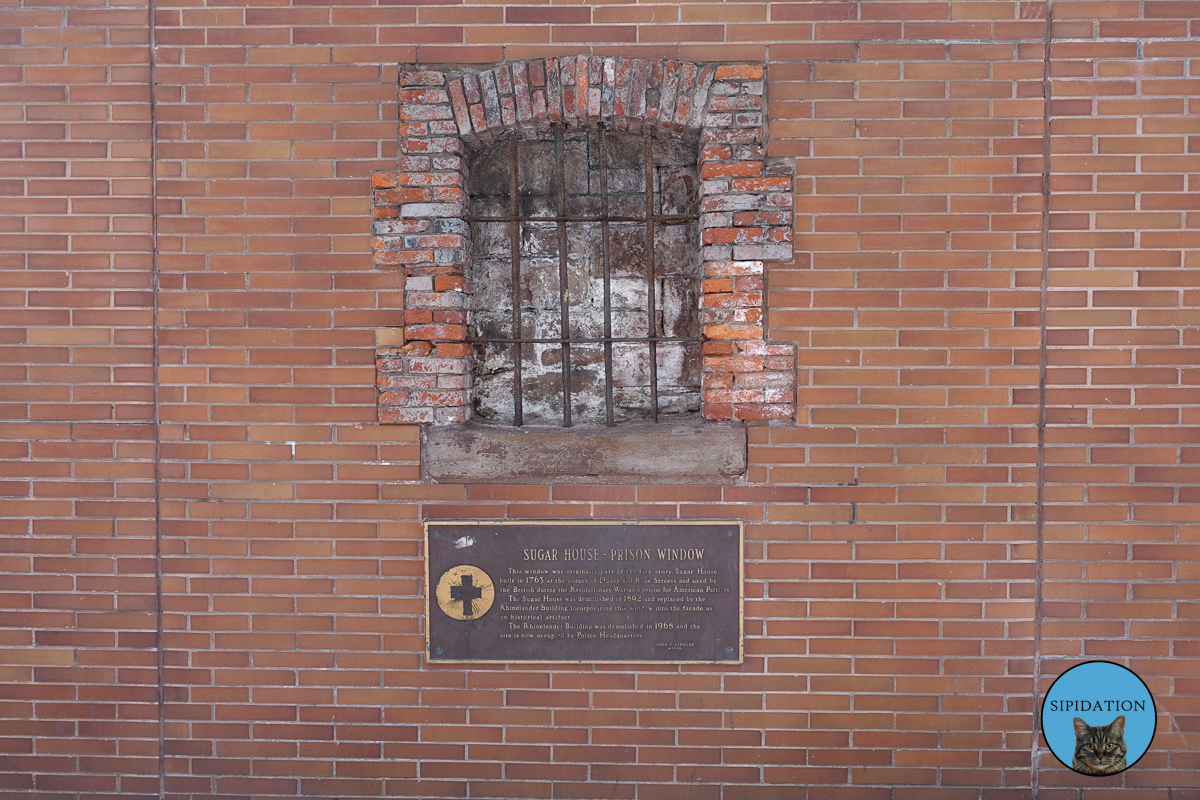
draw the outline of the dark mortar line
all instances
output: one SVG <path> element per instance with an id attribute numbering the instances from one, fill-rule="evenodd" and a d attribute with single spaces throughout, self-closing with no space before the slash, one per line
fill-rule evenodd
<path id="1" fill-rule="evenodd" d="M 156 27 L 156 0 L 148 0 L 148 82 L 149 86 L 151 237 L 152 339 L 152 394 L 154 442 L 154 507 L 155 619 L 157 706 L 157 752 L 158 796 L 160 800 L 165 799 L 165 676 L 162 532 L 162 455 L 160 377 L 160 310 L 158 188 L 157 86 Z"/>
<path id="2" fill-rule="evenodd" d="M 1051 62 L 1053 1 L 1047 2 L 1044 43 L 1042 91 L 1043 95 L 1043 129 L 1042 202 L 1040 302 L 1039 311 L 1040 318 L 1038 396 L 1036 500 L 1036 541 L 1033 620 L 1033 653 L 1030 762 L 1031 800 L 1037 800 L 1039 791 L 1039 716 L 1038 704 L 1042 674 L 1041 665 L 1041 648 L 1043 581 L 1045 462 L 1045 442 L 1048 346 L 1047 342 L 1048 282 L 1050 251 L 1050 173 L 1052 103 Z"/>

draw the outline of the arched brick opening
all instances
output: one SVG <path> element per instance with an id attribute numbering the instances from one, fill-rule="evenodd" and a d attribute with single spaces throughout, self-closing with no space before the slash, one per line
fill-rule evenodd
<path id="1" fill-rule="evenodd" d="M 374 258 L 377 269 L 404 270 L 405 310 L 403 334 L 397 343 L 378 347 L 376 355 L 379 419 L 384 423 L 456 424 L 470 419 L 472 398 L 468 321 L 471 310 L 469 198 L 466 191 L 467 155 L 473 150 L 523 130 L 604 126 L 612 130 L 696 139 L 699 152 L 701 231 L 702 416 L 709 420 L 788 419 L 795 415 L 795 345 L 765 340 L 765 262 L 792 259 L 791 165 L 767 163 L 764 146 L 764 69 L 758 64 L 703 64 L 647 59 L 580 56 L 508 62 L 486 70 L 412 67 L 400 73 L 399 170 L 373 175 Z"/>

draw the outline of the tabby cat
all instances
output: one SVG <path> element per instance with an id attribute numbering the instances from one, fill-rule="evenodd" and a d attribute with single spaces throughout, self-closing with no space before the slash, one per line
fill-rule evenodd
<path id="1" fill-rule="evenodd" d="M 1078 717 L 1074 718 L 1074 725 L 1076 740 L 1072 769 L 1082 774 L 1099 776 L 1116 774 L 1126 768 L 1126 756 L 1127 748 L 1123 738 L 1125 719 L 1124 715 L 1120 715 L 1106 726 L 1091 726 Z"/>

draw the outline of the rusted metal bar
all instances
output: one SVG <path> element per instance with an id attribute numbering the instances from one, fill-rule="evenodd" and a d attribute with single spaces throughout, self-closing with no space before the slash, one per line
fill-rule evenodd
<path id="1" fill-rule="evenodd" d="M 613 355 L 612 340 L 610 238 L 608 192 L 608 153 L 605 129 L 601 126 L 598 130 L 602 218 L 601 222 L 603 273 L 603 325 L 604 335 L 605 417 L 607 426 L 614 426 L 613 389 Z"/>
<path id="2" fill-rule="evenodd" d="M 562 130 L 560 125 L 555 127 L 555 142 L 558 212 L 558 238 L 560 305 L 560 330 L 562 335 L 561 356 L 563 392 L 563 427 L 571 427 L 571 345 L 570 340 L 568 250 L 566 212 L 565 169 Z"/>
<path id="3" fill-rule="evenodd" d="M 650 339 L 648 343 L 649 353 L 650 403 L 651 421 L 658 422 L 657 349 L 655 338 L 658 332 L 656 322 L 656 300 L 655 232 L 653 214 L 654 205 L 653 182 L 653 151 L 652 140 L 648 135 L 644 140 L 645 194 L 646 214 L 646 250 L 648 255 L 647 300 L 648 331 Z"/>
<path id="4" fill-rule="evenodd" d="M 509 141 L 510 176 L 509 185 L 509 196 L 510 218 L 509 227 L 511 258 L 512 308 L 513 380 L 514 426 L 523 426 L 522 381 L 522 332 L 520 258 L 521 246 L 519 182 L 519 144 L 517 135 L 513 134 Z"/>
<path id="5" fill-rule="evenodd" d="M 615 215 L 606 217 L 598 216 L 578 216 L 574 217 L 560 216 L 541 216 L 530 214 L 520 214 L 516 215 L 492 216 L 468 216 L 469 221 L 485 223 L 505 223 L 513 221 L 532 222 L 555 222 L 562 221 L 574 223 L 605 222 L 643 222 L 647 220 L 647 216 L 623 216 Z M 648 217 L 657 223 L 672 224 L 680 224 L 699 220 L 699 214 L 681 215 L 665 215 L 659 214 Z"/>
<path id="6" fill-rule="evenodd" d="M 546 343 L 551 344 L 567 342 L 579 344 L 598 344 L 606 342 L 623 343 L 672 342 L 698 342 L 702 340 L 701 336 L 681 337 L 661 337 L 577 337 L 569 339 L 561 338 L 523 338 L 518 341 L 525 344 L 534 343 Z M 519 340 L 507 338 L 486 338 L 476 337 L 472 341 L 487 343 L 512 343 Z"/>

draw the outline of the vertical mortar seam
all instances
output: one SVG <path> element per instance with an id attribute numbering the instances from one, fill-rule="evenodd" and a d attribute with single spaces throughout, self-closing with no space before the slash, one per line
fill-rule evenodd
<path id="1" fill-rule="evenodd" d="M 150 149 L 151 294 L 152 328 L 152 423 L 154 434 L 154 523 L 156 685 L 157 693 L 157 763 L 159 800 L 165 799 L 165 701 L 163 627 L 162 495 L 160 386 L 160 345 L 159 312 L 160 288 L 158 266 L 159 245 L 158 241 L 157 172 L 157 140 L 156 9 L 155 0 L 148 0 L 148 69 Z"/>
<path id="2" fill-rule="evenodd" d="M 1051 60 L 1053 0 L 1047 0 L 1043 58 L 1043 130 L 1041 264 L 1039 312 L 1039 352 L 1036 493 L 1036 538 L 1033 623 L 1033 650 L 1030 763 L 1031 800 L 1037 800 L 1039 790 L 1038 779 L 1039 745 L 1038 738 L 1039 724 L 1038 701 L 1041 677 L 1041 630 L 1044 534 L 1045 442 L 1048 343 L 1047 334 L 1050 215 L 1051 97 Z"/>

